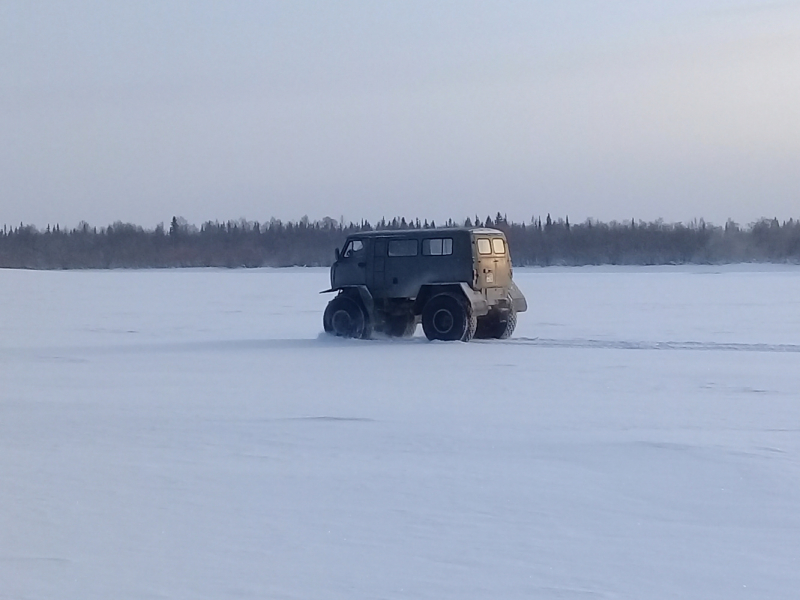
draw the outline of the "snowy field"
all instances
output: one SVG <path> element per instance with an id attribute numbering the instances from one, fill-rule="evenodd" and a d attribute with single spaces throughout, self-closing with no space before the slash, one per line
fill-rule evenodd
<path id="1" fill-rule="evenodd" d="M 419 330 L 414 340 L 345 341 L 320 337 L 326 269 L 69 272 L 0 272 L 0 599 L 493 599 L 793 599 L 800 595 L 800 267 L 736 266 L 726 267 L 516 269 L 516 280 L 530 302 L 512 341 L 428 343 Z"/>

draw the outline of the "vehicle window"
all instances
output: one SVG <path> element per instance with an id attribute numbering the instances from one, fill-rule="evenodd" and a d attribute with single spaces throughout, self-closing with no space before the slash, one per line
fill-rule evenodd
<path id="1" fill-rule="evenodd" d="M 346 246 L 344 251 L 341 255 L 345 258 L 349 258 L 355 253 L 363 250 L 363 242 L 360 240 L 351 240 Z"/>
<path id="2" fill-rule="evenodd" d="M 388 256 L 393 257 L 416 256 L 418 253 L 418 247 L 417 240 L 411 239 L 401 239 L 397 240 L 390 240 L 388 244 Z"/>
<path id="3" fill-rule="evenodd" d="M 478 253 L 482 255 L 488 255 L 492 253 L 491 244 L 488 238 L 478 238 L 477 243 Z"/>
<path id="4" fill-rule="evenodd" d="M 434 238 L 422 240 L 422 251 L 423 255 L 441 256 L 442 255 L 452 255 L 453 251 L 453 242 L 452 238 Z"/>
<path id="5" fill-rule="evenodd" d="M 501 255 L 505 254 L 505 244 L 503 238 L 492 238 L 492 247 L 495 254 Z"/>

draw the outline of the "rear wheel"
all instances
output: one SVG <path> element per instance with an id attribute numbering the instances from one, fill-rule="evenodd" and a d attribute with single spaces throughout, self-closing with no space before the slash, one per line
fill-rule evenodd
<path id="1" fill-rule="evenodd" d="M 507 339 L 511 337 L 515 329 L 517 321 L 517 313 L 512 308 L 505 316 L 505 318 L 500 320 L 496 332 L 496 337 L 499 339 Z"/>
<path id="2" fill-rule="evenodd" d="M 512 335 L 516 325 L 517 319 L 516 313 L 513 309 L 505 313 L 491 312 L 485 316 L 479 317 L 475 337 L 479 339 L 507 339 Z"/>
<path id="3" fill-rule="evenodd" d="M 323 316 L 323 327 L 326 332 L 339 337 L 352 338 L 370 338 L 370 329 L 367 315 L 360 302 L 349 297 L 340 295 L 329 302 Z"/>
<path id="4" fill-rule="evenodd" d="M 494 335 L 496 324 L 496 318 L 494 314 L 490 313 L 477 319 L 477 324 L 475 336 L 476 339 L 489 339 L 494 337 Z"/>
<path id="5" fill-rule="evenodd" d="M 430 340 L 455 341 L 469 341 L 474 336 L 477 324 L 476 320 L 469 305 L 466 301 L 451 294 L 443 293 L 432 297 L 424 306 L 422 316 L 422 324 L 426 337 Z"/>

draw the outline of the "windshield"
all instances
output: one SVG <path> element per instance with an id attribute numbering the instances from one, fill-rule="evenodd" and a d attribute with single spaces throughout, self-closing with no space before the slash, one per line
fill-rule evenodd
<path id="1" fill-rule="evenodd" d="M 359 252 L 363 250 L 364 246 L 362 240 L 350 240 L 345 246 L 342 252 L 342 258 L 348 258 Z"/>

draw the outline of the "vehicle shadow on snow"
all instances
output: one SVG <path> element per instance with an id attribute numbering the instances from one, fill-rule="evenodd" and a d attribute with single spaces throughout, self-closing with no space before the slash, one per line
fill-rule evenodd
<path id="1" fill-rule="evenodd" d="M 416 336 L 408 338 L 389 337 L 385 335 L 374 333 L 370 339 L 358 339 L 338 337 L 323 331 L 318 334 L 316 340 L 319 344 L 335 346 L 345 346 L 369 344 L 388 345 L 402 345 L 428 343 L 428 340 L 423 336 Z"/>
<path id="2" fill-rule="evenodd" d="M 410 338 L 394 337 L 373 333 L 372 337 L 366 340 L 362 339 L 344 338 L 335 336 L 321 331 L 317 339 L 322 345 L 331 346 L 357 346 L 364 347 L 364 345 L 404 346 L 407 345 L 442 345 L 469 346 L 475 344 L 502 344 L 507 343 L 511 340 L 491 339 L 479 339 L 475 338 L 466 344 L 461 341 L 428 340 L 424 335 L 416 335 Z"/>

